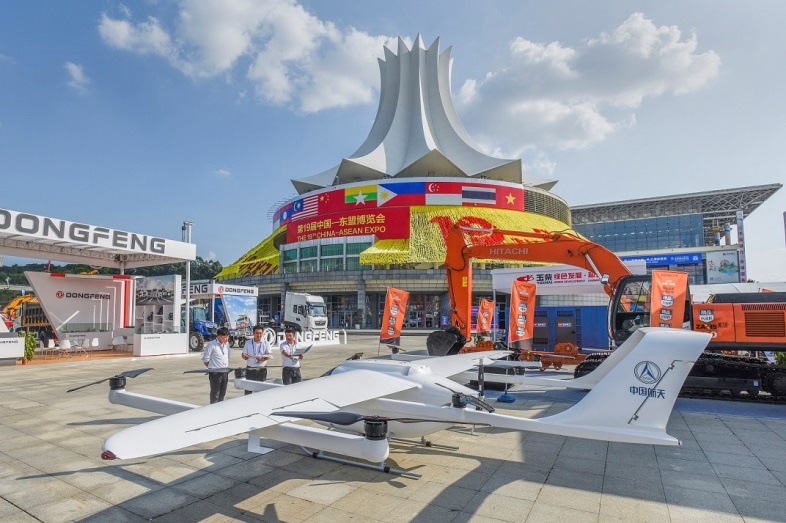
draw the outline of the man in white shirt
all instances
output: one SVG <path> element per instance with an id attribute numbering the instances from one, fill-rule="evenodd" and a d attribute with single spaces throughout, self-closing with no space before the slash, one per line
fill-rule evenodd
<path id="1" fill-rule="evenodd" d="M 263 338 L 264 328 L 262 325 L 256 325 L 253 330 L 253 338 L 245 342 L 241 356 L 246 362 L 247 367 L 246 372 L 246 379 L 254 381 L 265 381 L 267 376 L 267 362 L 270 358 L 272 354 L 271 348 L 267 341 Z M 246 390 L 245 395 L 251 394 L 251 391 Z"/>
<path id="2" fill-rule="evenodd" d="M 288 326 L 285 330 L 285 341 L 281 343 L 279 347 L 282 357 L 282 380 L 284 385 L 288 385 L 292 383 L 297 383 L 302 380 L 300 368 L 300 362 L 303 357 L 303 349 L 298 355 L 299 346 L 295 340 L 295 330 Z"/>
<path id="3" fill-rule="evenodd" d="M 217 332 L 217 338 L 206 345 L 203 351 L 202 360 L 208 369 L 224 369 L 229 367 L 229 330 L 225 327 L 220 327 Z M 226 393 L 228 381 L 228 372 L 207 373 L 210 381 L 210 404 L 223 401 Z"/>

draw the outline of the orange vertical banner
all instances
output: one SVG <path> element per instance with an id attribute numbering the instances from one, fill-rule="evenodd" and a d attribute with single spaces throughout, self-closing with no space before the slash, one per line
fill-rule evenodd
<path id="1" fill-rule="evenodd" d="M 511 297 L 510 322 L 509 320 L 508 344 L 510 349 L 530 350 L 532 346 L 532 340 L 534 333 L 534 315 L 535 309 L 536 287 L 536 283 L 514 280 L 512 286 Z"/>
<path id="2" fill-rule="evenodd" d="M 685 314 L 685 305 L 688 283 L 688 273 L 677 271 L 653 270 L 652 275 L 650 326 L 673 328 L 682 328 Z"/>
<path id="3" fill-rule="evenodd" d="M 400 337 L 407 311 L 407 305 L 409 292 L 389 287 L 387 292 L 382 321 L 380 337 L 380 343 L 393 347 L 400 347 Z"/>
<path id="4" fill-rule="evenodd" d="M 493 319 L 495 302 L 482 298 L 479 306 L 477 320 L 477 334 L 482 335 L 490 332 Z"/>

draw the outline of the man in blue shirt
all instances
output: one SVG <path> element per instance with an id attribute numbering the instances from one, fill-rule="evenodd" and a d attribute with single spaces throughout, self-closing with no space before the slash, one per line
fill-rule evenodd
<path id="1" fill-rule="evenodd" d="M 217 338 L 206 345 L 203 351 L 202 360 L 208 369 L 224 369 L 229 367 L 229 330 L 225 327 L 220 327 L 217 332 Z M 213 372 L 208 374 L 210 382 L 210 404 L 220 402 L 224 400 L 227 388 L 228 380 L 228 372 Z"/>

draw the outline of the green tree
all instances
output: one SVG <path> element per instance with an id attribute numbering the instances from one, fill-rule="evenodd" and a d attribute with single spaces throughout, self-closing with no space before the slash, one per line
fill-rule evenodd
<path id="1" fill-rule="evenodd" d="M 205 280 L 214 279 L 217 274 L 220 273 L 223 267 L 220 262 L 216 261 L 206 260 L 198 255 L 196 260 L 191 263 L 191 280 Z M 137 268 L 127 272 L 139 276 L 158 276 L 174 274 L 178 274 L 185 277 L 185 263 L 180 263 L 176 264 L 171 264 Z"/>

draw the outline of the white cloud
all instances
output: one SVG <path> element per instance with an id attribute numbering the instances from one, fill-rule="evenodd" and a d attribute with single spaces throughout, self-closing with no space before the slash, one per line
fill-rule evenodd
<path id="1" fill-rule="evenodd" d="M 174 66 L 177 61 L 177 51 L 170 37 L 155 17 L 149 17 L 146 21 L 134 24 L 128 20 L 117 20 L 109 18 L 106 14 L 103 14 L 99 25 L 99 33 L 105 43 L 115 48 L 135 52 L 139 54 L 151 54 L 167 58 Z"/>
<path id="2" fill-rule="evenodd" d="M 68 86 L 79 92 L 85 92 L 90 82 L 90 80 L 84 72 L 83 66 L 70 62 L 66 62 L 64 66 L 69 76 Z"/>
<path id="3" fill-rule="evenodd" d="M 584 149 L 607 138 L 610 134 L 635 125 L 635 111 L 646 98 L 689 93 L 707 85 L 718 76 L 721 61 L 714 51 L 699 52 L 696 34 L 684 35 L 676 26 L 657 26 L 642 13 L 635 13 L 617 27 L 572 48 L 559 42 L 541 43 L 518 37 L 509 44 L 509 64 L 480 78 L 466 79 L 454 99 L 462 117 L 481 147 L 501 156 L 519 157 L 542 148 L 563 149 Z M 103 14 L 98 29 L 106 44 L 121 50 L 161 57 L 184 74 L 195 79 L 221 78 L 237 85 L 239 102 L 253 95 L 264 103 L 287 106 L 306 114 L 327 109 L 374 102 L 380 84 L 376 61 L 385 45 L 396 50 L 395 38 L 369 34 L 351 27 L 344 29 L 316 17 L 294 0 L 178 0 L 176 20 L 168 26 L 153 16 L 135 23 L 128 8 L 122 8 L 120 19 Z M 538 171 L 552 168 L 537 161 Z"/>
<path id="4" fill-rule="evenodd" d="M 129 18 L 131 18 L 132 14 L 131 10 L 128 6 L 124 4 L 120 4 L 118 7 L 121 12 L 123 13 L 124 17 Z"/>
<path id="5" fill-rule="evenodd" d="M 231 176 L 231 172 L 229 170 L 225 169 L 219 169 L 215 171 L 214 170 L 214 174 L 221 178 L 226 178 L 230 176 Z"/>
<path id="6" fill-rule="evenodd" d="M 243 75 L 251 84 L 258 99 L 276 105 L 290 105 L 299 111 L 308 113 L 336 107 L 372 102 L 379 83 L 376 60 L 385 44 L 395 45 L 395 39 L 387 36 L 374 36 L 352 28 L 341 30 L 331 23 L 320 20 L 293 0 L 180 0 L 178 14 L 174 27 L 168 28 L 154 17 L 135 23 L 126 7 L 119 19 L 103 14 L 97 29 L 106 44 L 117 49 L 164 58 L 174 67 L 190 77 L 198 79 Z"/>
<path id="7" fill-rule="evenodd" d="M 618 27 L 575 48 L 568 48 L 557 42 L 542 44 L 518 38 L 510 44 L 510 63 L 504 68 L 487 74 L 482 80 L 467 79 L 459 90 L 455 101 L 464 119 L 482 147 L 501 146 L 508 156 L 518 156 L 533 148 L 579 149 L 595 144 L 620 129 L 635 125 L 635 111 L 645 99 L 668 94 L 680 95 L 702 88 L 718 76 L 721 61 L 714 51 L 699 53 L 696 34 L 684 38 L 677 26 L 658 27 L 641 13 L 634 13 Z"/>
<path id="8" fill-rule="evenodd" d="M 13 59 L 9 56 L 2 53 L 0 53 L 0 63 L 6 62 L 7 63 L 12 63 L 13 61 Z"/>

